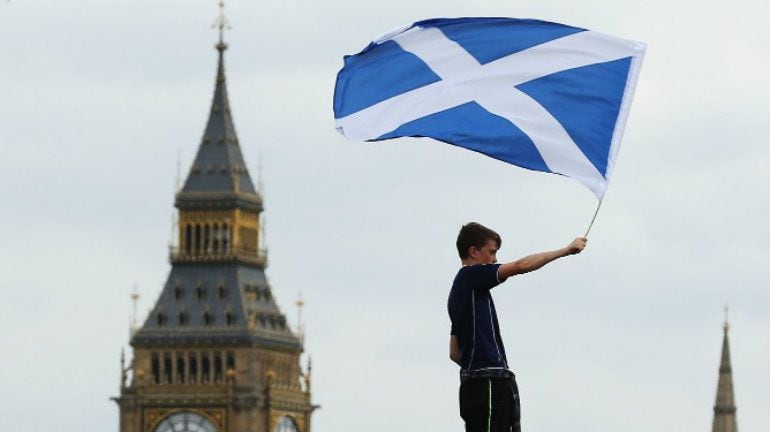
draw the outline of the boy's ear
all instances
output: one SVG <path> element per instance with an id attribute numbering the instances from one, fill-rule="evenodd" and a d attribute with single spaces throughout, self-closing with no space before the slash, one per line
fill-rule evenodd
<path id="1" fill-rule="evenodd" d="M 478 253 L 478 249 L 474 246 L 470 246 L 468 249 L 468 256 L 472 258 Z"/>

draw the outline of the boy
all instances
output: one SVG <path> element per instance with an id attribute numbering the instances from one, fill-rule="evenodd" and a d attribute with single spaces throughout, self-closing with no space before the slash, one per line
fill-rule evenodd
<path id="1" fill-rule="evenodd" d="M 521 431 L 519 396 L 514 374 L 509 370 L 501 337 L 496 313 L 490 290 L 512 276 L 536 270 L 556 259 L 581 252 L 586 244 L 587 238 L 579 237 L 562 249 L 534 254 L 506 264 L 497 264 L 496 254 L 501 245 L 501 238 L 496 232 L 472 221 L 462 227 L 457 239 L 457 247 L 463 266 L 455 277 L 448 301 L 448 309 L 451 321 L 450 359 L 460 366 L 460 413 L 465 423 L 466 432 L 517 432 Z"/>

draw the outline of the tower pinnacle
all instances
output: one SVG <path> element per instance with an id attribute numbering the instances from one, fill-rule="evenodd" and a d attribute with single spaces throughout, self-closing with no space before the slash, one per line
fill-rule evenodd
<path id="1" fill-rule="evenodd" d="M 725 319 L 723 323 L 723 329 L 726 334 L 729 329 L 728 315 L 729 309 L 728 311 L 728 306 L 727 303 L 724 307 Z"/>
<path id="2" fill-rule="evenodd" d="M 300 339 L 300 343 L 304 343 L 304 324 L 302 318 L 302 310 L 305 304 L 304 299 L 303 301 L 301 292 L 299 292 L 298 297 L 295 303 L 297 310 L 297 333 Z"/>
<path id="3" fill-rule="evenodd" d="M 225 5 L 224 0 L 219 0 L 219 8 L 220 12 L 219 15 L 213 24 L 211 28 L 217 28 L 219 33 L 219 41 L 216 47 L 220 52 L 227 49 L 227 45 L 224 41 L 224 30 L 232 28 L 224 13 L 224 9 Z"/>
<path id="4" fill-rule="evenodd" d="M 134 284 L 132 293 L 130 295 L 132 302 L 132 313 L 130 317 L 129 332 L 129 337 L 133 337 L 134 334 L 138 328 L 137 321 L 137 306 L 140 296 L 138 292 L 136 284 Z"/>

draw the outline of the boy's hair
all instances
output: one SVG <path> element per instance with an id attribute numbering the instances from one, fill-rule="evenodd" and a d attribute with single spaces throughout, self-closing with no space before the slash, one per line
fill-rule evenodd
<path id="1" fill-rule="evenodd" d="M 501 238 L 499 234 L 492 230 L 476 222 L 470 222 L 464 225 L 463 225 L 458 235 L 456 244 L 460 258 L 465 259 L 469 257 L 469 249 L 472 245 L 478 249 L 482 248 L 490 239 L 496 241 L 498 249 L 501 247 Z"/>

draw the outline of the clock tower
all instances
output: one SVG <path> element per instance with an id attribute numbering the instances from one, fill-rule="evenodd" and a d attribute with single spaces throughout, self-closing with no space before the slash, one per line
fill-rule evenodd
<path id="1" fill-rule="evenodd" d="M 179 213 L 177 246 L 170 249 L 171 270 L 160 296 L 145 322 L 132 335 L 133 360 L 122 371 L 120 394 L 116 399 L 120 413 L 119 432 L 311 432 L 311 422 L 310 365 L 303 371 L 299 361 L 303 348 L 301 337 L 292 331 L 278 305 L 265 275 L 268 254 L 260 246 L 260 215 L 263 209 L 261 195 L 254 187 L 244 160 L 234 126 L 226 86 L 224 56 L 227 46 L 221 37 L 227 22 L 220 13 L 217 75 L 209 119 L 188 177 L 176 196 L 175 205 Z"/>

